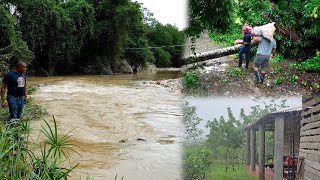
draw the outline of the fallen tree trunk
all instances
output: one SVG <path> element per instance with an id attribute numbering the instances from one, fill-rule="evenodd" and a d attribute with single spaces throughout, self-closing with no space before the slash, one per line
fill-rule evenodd
<path id="1" fill-rule="evenodd" d="M 240 48 L 244 45 L 238 44 L 240 45 L 237 45 L 225 48 L 219 49 L 213 51 L 205 52 L 197 54 L 194 56 L 183 57 L 180 62 L 181 65 L 185 65 L 187 64 L 194 63 L 211 59 L 213 59 L 217 58 L 234 54 L 239 52 Z"/>

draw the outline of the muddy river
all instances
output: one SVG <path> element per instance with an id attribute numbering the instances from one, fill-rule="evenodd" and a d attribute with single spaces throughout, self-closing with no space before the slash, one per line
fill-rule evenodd
<path id="1" fill-rule="evenodd" d="M 71 175 L 71 179 L 84 179 L 88 176 L 97 180 L 113 179 L 117 173 L 119 178 L 123 176 L 125 180 L 180 180 L 182 171 L 181 148 L 182 124 L 181 95 L 180 91 L 174 91 L 164 87 L 144 85 L 143 81 L 168 79 L 180 77 L 180 72 L 164 72 L 155 74 L 118 75 L 110 76 L 61 76 L 44 78 L 33 77 L 29 79 L 29 83 L 39 85 L 38 89 L 32 97 L 36 103 L 44 107 L 49 114 L 44 118 L 52 122 L 53 114 L 57 121 L 59 131 L 63 134 L 74 129 L 71 133 L 73 143 L 79 147 L 77 149 L 81 156 L 71 152 L 70 163 L 74 164 L 81 163 Z M 37 130 L 45 123 L 41 120 L 32 122 L 32 127 Z"/>

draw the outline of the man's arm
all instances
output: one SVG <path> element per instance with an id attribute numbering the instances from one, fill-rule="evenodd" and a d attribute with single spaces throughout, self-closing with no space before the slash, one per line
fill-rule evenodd
<path id="1" fill-rule="evenodd" d="M 27 84 L 25 84 L 24 91 L 24 96 L 25 104 L 27 102 L 28 98 L 28 88 Z"/>
<path id="2" fill-rule="evenodd" d="M 272 50 L 272 57 L 271 55 L 272 59 L 275 57 L 276 50 L 274 47 Z"/>
<path id="3" fill-rule="evenodd" d="M 28 88 L 27 83 L 27 79 L 25 76 L 25 80 L 24 91 L 24 103 L 26 103 L 28 99 Z"/>
<path id="4" fill-rule="evenodd" d="M 277 41 L 273 40 L 272 54 L 272 57 L 271 55 L 272 59 L 275 57 L 276 49 L 276 42 Z"/>
<path id="5" fill-rule="evenodd" d="M 258 36 L 254 36 L 253 38 L 253 42 L 257 44 L 262 40 L 262 37 Z"/>
<path id="6" fill-rule="evenodd" d="M 1 106 L 4 107 L 6 106 L 5 99 L 5 92 L 7 87 L 6 84 L 2 83 L 1 90 Z"/>

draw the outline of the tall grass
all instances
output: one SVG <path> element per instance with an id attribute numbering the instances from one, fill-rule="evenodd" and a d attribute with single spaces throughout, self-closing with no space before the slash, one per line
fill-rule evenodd
<path id="1" fill-rule="evenodd" d="M 62 167 L 62 163 L 66 161 L 68 157 L 67 151 L 75 151 L 72 144 L 68 140 L 70 135 L 58 136 L 58 134 L 55 117 L 53 120 L 54 124 L 53 129 L 45 120 L 46 124 L 41 131 L 46 136 L 45 142 L 38 145 L 41 153 L 35 153 L 30 146 L 29 136 L 30 134 L 30 120 L 21 120 L 20 122 L 6 126 L 1 123 L 0 134 L 0 179 L 6 180 L 27 179 L 51 180 L 52 179 L 67 179 L 68 175 L 77 165 L 70 168 Z"/>

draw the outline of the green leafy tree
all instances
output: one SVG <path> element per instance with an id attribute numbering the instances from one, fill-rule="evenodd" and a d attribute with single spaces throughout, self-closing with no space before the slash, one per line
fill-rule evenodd
<path id="1" fill-rule="evenodd" d="M 83 0 L 75 1 L 76 0 L 65 1 L 52 1 L 48 0 L 40 1 L 25 1 L 22 0 L 13 2 L 16 7 L 17 17 L 19 20 L 19 27 L 22 33 L 22 37 L 27 43 L 29 47 L 35 54 L 35 59 L 31 62 L 36 69 L 43 69 L 48 74 L 54 74 L 56 69 L 63 70 L 67 69 L 72 63 L 73 58 L 79 53 L 86 36 L 92 31 L 93 13 L 93 8 Z M 55 67 L 60 64 L 60 68 Z M 66 66 L 61 66 L 62 65 L 68 65 Z"/>
<path id="2" fill-rule="evenodd" d="M 203 132 L 202 130 L 197 127 L 202 120 L 202 119 L 198 117 L 196 111 L 196 107 L 194 106 L 190 106 L 188 102 L 184 102 L 183 105 L 183 122 L 185 129 L 186 140 L 187 139 L 194 139 L 199 138 L 199 137 Z"/>
<path id="3" fill-rule="evenodd" d="M 279 103 L 275 102 L 275 100 L 271 100 L 268 104 L 266 101 L 263 105 L 258 105 L 251 107 L 251 112 L 247 115 L 242 108 L 238 118 L 236 118 L 230 108 L 228 108 L 228 115 L 226 120 L 222 115 L 219 119 L 215 118 L 206 125 L 211 129 L 206 142 L 208 147 L 212 150 L 212 154 L 215 159 L 225 160 L 224 161 L 226 165 L 226 173 L 229 169 L 230 165 L 232 166 L 232 171 L 236 171 L 236 164 L 238 164 L 244 160 L 245 152 L 244 148 L 245 148 L 246 137 L 244 129 L 246 125 L 272 112 L 279 110 L 279 108 L 286 108 L 286 100 L 283 100 Z M 266 144 L 268 144 L 266 154 L 268 158 L 272 157 L 272 149 L 274 142 L 274 138 L 273 133 L 268 132 L 266 136 Z"/>
<path id="4" fill-rule="evenodd" d="M 1 33 L 0 40 L 0 77 L 9 70 L 10 67 L 15 64 L 17 60 L 23 60 L 27 62 L 28 63 L 33 58 L 33 54 L 32 53 L 28 48 L 27 44 L 21 39 L 21 34 L 16 25 L 17 21 L 15 17 L 11 14 L 10 15 L 9 6 L 8 5 L 2 2 L 0 2 L 0 35 Z"/>
<path id="5" fill-rule="evenodd" d="M 189 28 L 186 29 L 186 33 L 190 36 L 195 36 L 199 35 L 202 31 L 207 29 L 212 30 L 224 31 L 228 29 L 232 23 L 232 19 L 234 11 L 234 0 L 190 0 L 188 12 L 189 12 Z"/>
<path id="6" fill-rule="evenodd" d="M 184 179 L 187 180 L 199 180 L 206 179 L 207 175 L 210 171 L 210 169 L 213 163 L 210 149 L 200 146 L 193 146 L 185 149 L 184 154 Z"/>

